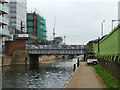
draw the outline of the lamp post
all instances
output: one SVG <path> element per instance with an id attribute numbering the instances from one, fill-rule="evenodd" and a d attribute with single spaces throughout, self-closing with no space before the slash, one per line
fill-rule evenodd
<path id="1" fill-rule="evenodd" d="M 104 20 L 103 19 L 101 26 L 101 39 L 103 36 L 103 23 L 106 21 Z"/>
<path id="2" fill-rule="evenodd" d="M 25 29 L 25 27 L 23 27 L 23 26 L 23 22 L 21 20 L 21 29 L 20 33 L 23 34 L 24 32 L 23 33 L 23 28 Z"/>
<path id="3" fill-rule="evenodd" d="M 113 22 L 118 21 L 120 21 L 120 20 L 112 20 L 112 31 L 113 29 Z"/>

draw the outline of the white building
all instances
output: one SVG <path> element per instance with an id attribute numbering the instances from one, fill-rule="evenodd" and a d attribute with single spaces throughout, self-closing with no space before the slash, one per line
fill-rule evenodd
<path id="1" fill-rule="evenodd" d="M 9 2 L 9 18 L 10 16 L 9 23 L 9 29 L 11 33 L 12 34 L 16 35 L 19 34 L 27 32 L 26 31 L 26 20 L 27 6 L 27 1 L 25 0 L 9 0 L 10 4 Z"/>
<path id="2" fill-rule="evenodd" d="M 3 41 L 9 37 L 10 37 L 9 34 L 10 36 L 8 28 L 9 22 L 8 14 L 9 12 L 8 4 L 8 0 L 0 0 L 0 57 L 2 54 L 2 45 L 3 45 L 2 41 Z M 1 59 L 0 61 L 0 67 L 1 65 Z"/>
<path id="3" fill-rule="evenodd" d="M 120 0 L 118 3 L 118 26 L 120 23 Z"/>

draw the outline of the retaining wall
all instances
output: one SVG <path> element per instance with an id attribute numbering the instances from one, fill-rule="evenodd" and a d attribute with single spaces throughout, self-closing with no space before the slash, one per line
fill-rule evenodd
<path id="1" fill-rule="evenodd" d="M 12 62 L 12 64 L 30 64 L 29 60 L 29 56 L 26 52 L 22 51 L 18 51 L 20 50 L 16 51 L 13 53 Z"/>
<path id="2" fill-rule="evenodd" d="M 39 59 L 39 63 L 42 62 L 54 60 L 56 58 L 55 55 L 50 55 L 52 56 L 40 56 Z"/>
<path id="3" fill-rule="evenodd" d="M 12 64 L 12 57 L 11 56 L 7 56 L 3 55 L 2 58 L 2 66 L 8 66 Z"/>

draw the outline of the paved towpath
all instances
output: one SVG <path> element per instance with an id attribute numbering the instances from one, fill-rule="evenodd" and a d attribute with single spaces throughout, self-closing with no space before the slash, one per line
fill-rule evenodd
<path id="1" fill-rule="evenodd" d="M 80 65 L 76 70 L 72 76 L 69 81 L 65 86 L 64 88 L 105 88 L 105 87 L 102 81 L 98 75 L 95 70 L 92 66 L 87 66 L 87 63 L 85 62 L 81 62 Z"/>

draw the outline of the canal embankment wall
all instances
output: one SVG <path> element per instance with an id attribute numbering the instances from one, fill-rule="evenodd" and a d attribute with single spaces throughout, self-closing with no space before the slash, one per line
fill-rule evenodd
<path id="1" fill-rule="evenodd" d="M 120 81 L 120 75 L 119 77 L 120 73 L 120 25 L 118 25 L 115 29 L 106 36 L 101 40 L 100 41 L 99 43 L 94 45 L 94 50 L 95 54 L 99 61 L 100 66 L 101 65 L 105 68 L 111 73 Z"/>
<path id="2" fill-rule="evenodd" d="M 2 59 L 0 63 L 1 63 L 1 66 L 17 65 L 22 65 L 27 64 L 25 65 L 30 64 L 31 64 L 30 57 L 30 55 L 29 55 L 25 52 L 24 51 L 16 50 L 13 54 L 12 56 L 4 55 L 2 55 Z M 38 64 L 42 62 L 45 62 L 57 59 L 61 59 L 59 58 L 63 59 L 63 56 L 64 55 L 58 55 L 57 57 L 54 55 L 48 55 L 50 56 L 46 55 L 43 55 L 39 56 L 38 60 Z M 69 57 L 70 56 L 68 56 L 64 56 L 67 60 Z M 35 60 L 37 59 L 32 59 Z"/>
<path id="3" fill-rule="evenodd" d="M 2 57 L 1 66 L 7 66 L 12 64 L 12 57 L 11 56 L 7 56 L 3 54 Z"/>
<path id="4" fill-rule="evenodd" d="M 3 66 L 8 66 L 14 64 L 25 64 L 25 63 L 29 64 L 29 60 L 28 62 L 26 62 L 27 60 L 26 59 L 30 60 L 29 59 L 29 55 L 27 55 L 25 51 L 26 49 L 26 42 L 24 41 L 5 41 L 5 47 L 4 54 L 2 54 L 2 57 L 0 61 L 0 65 Z"/>
<path id="5" fill-rule="evenodd" d="M 45 56 L 40 56 L 39 59 L 39 63 L 49 61 L 57 59 L 67 59 L 68 60 L 69 59 L 69 55 L 43 55 Z"/>
<path id="6" fill-rule="evenodd" d="M 4 66 L 15 65 L 27 64 L 25 65 L 30 64 L 34 64 L 34 60 L 35 61 L 38 63 L 49 61 L 57 59 L 68 59 L 72 57 L 68 55 L 38 55 L 36 56 L 32 55 L 34 56 L 31 60 L 31 55 L 27 54 L 26 51 L 26 42 L 24 41 L 6 41 L 5 44 L 5 49 L 4 54 L 2 54 L 0 62 L 0 66 Z"/>

